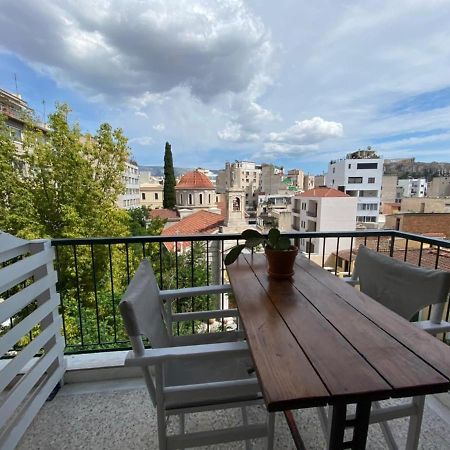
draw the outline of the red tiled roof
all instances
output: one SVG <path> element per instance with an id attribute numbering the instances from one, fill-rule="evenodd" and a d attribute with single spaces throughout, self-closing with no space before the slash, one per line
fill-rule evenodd
<path id="1" fill-rule="evenodd" d="M 208 177 L 203 173 L 197 170 L 188 172 L 182 176 L 175 189 L 214 189 L 214 186 Z"/>
<path id="2" fill-rule="evenodd" d="M 296 194 L 297 197 L 349 197 L 349 195 L 341 191 L 331 188 L 323 186 L 322 186 L 315 188 L 311 189 L 299 194 Z"/>
<path id="3" fill-rule="evenodd" d="M 156 210 L 151 210 L 149 213 L 149 217 L 150 219 L 157 218 L 171 220 L 179 218 L 178 211 L 170 209 L 154 209 Z"/>
<path id="4" fill-rule="evenodd" d="M 163 236 L 191 235 L 202 234 L 211 234 L 219 228 L 223 224 L 224 216 L 220 214 L 213 213 L 208 211 L 200 210 L 182 219 L 173 225 L 163 230 L 161 234 Z M 169 251 L 174 251 L 175 243 L 167 242 L 164 244 Z M 185 246 L 186 242 L 178 243 L 178 248 Z"/>

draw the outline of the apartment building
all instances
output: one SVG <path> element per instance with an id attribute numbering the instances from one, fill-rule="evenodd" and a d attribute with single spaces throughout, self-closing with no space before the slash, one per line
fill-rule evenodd
<path id="1" fill-rule="evenodd" d="M 26 122 L 26 117 L 32 117 L 34 112 L 28 105 L 26 101 L 22 99 L 21 94 L 14 94 L 0 88 L 0 114 L 3 114 L 6 118 L 6 124 L 9 129 L 16 146 L 19 151 L 22 149 L 22 135 Z M 35 125 L 44 132 L 48 129 L 44 123 L 33 118 Z"/>
<path id="2" fill-rule="evenodd" d="M 275 226 L 282 231 L 290 231 L 292 219 L 291 216 L 292 200 L 295 194 L 291 193 L 292 194 L 264 194 L 258 195 L 257 214 L 256 222 L 259 228 L 263 231 L 268 231 L 271 227 Z"/>
<path id="3" fill-rule="evenodd" d="M 152 209 L 156 209 L 163 208 L 163 190 L 164 188 L 162 183 L 143 183 L 139 185 L 140 199 L 140 206 L 145 206 Z"/>
<path id="4" fill-rule="evenodd" d="M 117 204 L 120 208 L 125 209 L 130 209 L 135 208 L 140 206 L 140 199 L 139 176 L 139 167 L 135 161 L 130 160 L 125 163 L 125 169 L 123 175 L 123 180 L 125 187 L 125 192 L 119 196 L 117 200 Z"/>
<path id="5" fill-rule="evenodd" d="M 427 181 L 424 177 L 419 179 L 399 179 L 397 183 L 398 190 L 398 194 L 401 198 L 416 197 L 425 197 L 427 194 Z"/>
<path id="6" fill-rule="evenodd" d="M 361 150 L 347 154 L 345 159 L 330 161 L 326 178 L 328 186 L 343 192 L 352 197 L 357 197 L 357 222 L 366 226 L 374 226 L 378 222 L 381 198 L 383 169 L 383 159 L 376 154 L 374 150 L 369 149 L 367 150 Z"/>
<path id="7" fill-rule="evenodd" d="M 256 207 L 258 191 L 261 189 L 261 182 L 262 166 L 253 162 L 247 161 L 236 161 L 233 163 L 226 162 L 225 169 L 219 171 L 216 181 L 216 192 L 224 194 L 224 193 L 231 188 L 240 189 L 244 190 L 246 207 L 253 209 Z"/>
<path id="8" fill-rule="evenodd" d="M 294 195 L 292 207 L 292 229 L 302 232 L 345 231 L 352 231 L 356 229 L 357 204 L 358 204 L 357 198 L 349 195 L 337 189 L 322 186 Z M 300 251 L 317 255 L 317 256 L 326 260 L 336 248 L 337 244 L 337 238 L 327 238 L 325 242 L 325 249 L 323 238 L 301 238 L 299 244 Z M 350 239 L 340 239 L 340 249 L 350 247 Z"/>
<path id="9" fill-rule="evenodd" d="M 291 180 L 291 185 L 297 187 L 299 190 L 303 190 L 304 182 L 304 174 L 303 170 L 299 169 L 292 169 L 288 171 L 286 178 L 287 178 Z"/>
<path id="10" fill-rule="evenodd" d="M 259 191 L 267 195 L 276 195 L 283 191 L 287 191 L 287 186 L 283 182 L 283 169 L 278 167 L 271 164 L 262 164 L 261 171 Z"/>
<path id="11" fill-rule="evenodd" d="M 312 175 L 306 174 L 305 176 L 304 174 L 303 185 L 303 190 L 306 191 L 314 188 L 315 186 L 315 177 Z"/>
<path id="12" fill-rule="evenodd" d="M 409 198 L 404 198 L 401 203 L 401 213 L 423 213 L 427 214 L 442 213 L 450 213 L 450 197 L 436 197 L 416 198 L 413 197 Z"/>

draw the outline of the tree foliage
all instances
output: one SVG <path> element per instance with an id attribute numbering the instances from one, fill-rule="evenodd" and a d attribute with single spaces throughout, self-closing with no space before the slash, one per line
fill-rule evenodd
<path id="1" fill-rule="evenodd" d="M 165 145 L 164 166 L 164 190 L 163 207 L 171 209 L 175 207 L 176 202 L 175 189 L 176 181 L 174 171 L 172 154 L 171 150 L 171 146 L 167 141 Z"/>

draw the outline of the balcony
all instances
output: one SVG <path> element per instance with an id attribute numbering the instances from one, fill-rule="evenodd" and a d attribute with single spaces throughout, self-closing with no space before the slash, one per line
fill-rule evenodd
<path id="1" fill-rule="evenodd" d="M 306 213 L 308 217 L 311 217 L 316 218 L 317 216 L 317 209 L 315 210 L 307 210 L 307 213 Z"/>
<path id="2" fill-rule="evenodd" d="M 37 415 L 18 445 L 18 449 L 39 448 L 77 448 L 82 441 L 84 449 L 106 446 L 111 449 L 120 448 L 157 449 L 157 440 L 155 412 L 139 374 L 123 367 L 124 356 L 129 346 L 117 306 L 124 291 L 140 260 L 145 257 L 151 260 L 161 288 L 166 289 L 226 282 L 226 273 L 222 255 L 239 240 L 239 235 L 205 235 L 201 236 L 151 237 L 66 239 L 53 240 L 51 244 L 55 248 L 62 321 L 61 326 L 66 364 L 65 384 L 51 401 L 47 401 Z M 353 270 L 356 249 L 363 244 L 393 257 L 419 265 L 450 270 L 450 242 L 389 230 L 372 231 L 288 233 L 294 241 L 302 239 L 309 243 L 307 256 L 323 267 L 332 267 L 338 276 Z M 446 448 L 450 431 L 449 396 L 445 394 L 439 397 L 430 396 L 427 401 L 422 429 L 422 448 Z M 301 433 L 308 448 L 324 448 L 325 444 L 315 410 L 304 409 L 296 412 Z M 215 306 L 225 308 L 232 299 L 222 294 L 197 300 L 181 301 L 175 305 L 177 312 L 197 311 Z M 222 321 L 193 322 L 173 325 L 173 334 L 188 334 L 219 331 L 238 324 L 232 324 Z M 188 430 L 201 430 L 207 422 L 221 427 L 238 420 L 235 413 L 228 413 L 223 420 L 211 413 L 202 413 L 197 420 L 187 423 Z M 293 448 L 290 433 L 282 415 L 277 415 L 275 448 Z M 368 448 L 383 448 L 382 434 L 378 426 L 370 426 Z M 392 426 L 396 435 L 404 444 L 407 424 L 402 420 Z M 11 348 L 10 358 L 19 353 L 32 339 L 26 336 Z M 3 324 L 2 334 L 13 328 L 20 317 L 11 316 L 10 324 Z M 320 248 L 310 249 L 317 238 L 321 238 Z M 243 448 L 241 443 L 223 448 Z M 431 311 L 421 311 L 421 316 L 426 318 Z M 251 413 L 255 416 L 263 412 L 257 408 Z M 450 336 L 442 335 L 441 339 L 446 342 Z M 446 311 L 448 320 L 449 309 L 447 304 Z"/>

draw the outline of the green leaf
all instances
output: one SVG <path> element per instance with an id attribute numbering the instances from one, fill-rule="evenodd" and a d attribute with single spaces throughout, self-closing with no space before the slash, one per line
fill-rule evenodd
<path id="1" fill-rule="evenodd" d="M 236 261 L 241 252 L 245 247 L 245 244 L 240 244 L 231 248 L 227 255 L 226 256 L 224 261 L 225 265 L 229 265 Z"/>
<path id="2" fill-rule="evenodd" d="M 247 229 L 242 232 L 242 238 L 247 240 L 255 238 L 263 238 L 263 237 L 257 230 L 251 229 Z"/>
<path id="3" fill-rule="evenodd" d="M 263 237 L 255 237 L 253 238 L 248 238 L 245 243 L 245 247 L 248 248 L 252 248 L 264 243 L 267 240 Z"/>
<path id="4" fill-rule="evenodd" d="M 278 249 L 281 250 L 285 250 L 289 249 L 290 245 L 291 245 L 290 240 L 290 239 L 284 236 L 282 236 L 279 238 L 278 245 Z"/>
<path id="5" fill-rule="evenodd" d="M 277 248 L 278 241 L 280 236 L 280 232 L 279 230 L 275 228 L 271 228 L 269 231 L 268 235 L 268 239 L 270 244 L 272 248 Z"/>

